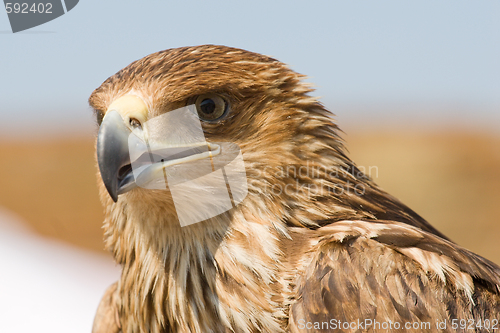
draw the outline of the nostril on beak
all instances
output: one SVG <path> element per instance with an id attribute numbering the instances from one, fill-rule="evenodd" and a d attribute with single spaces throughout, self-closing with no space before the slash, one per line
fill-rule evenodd
<path id="1" fill-rule="evenodd" d="M 129 121 L 130 126 L 135 129 L 136 128 L 141 128 L 142 126 L 141 122 L 135 118 L 130 118 Z"/>

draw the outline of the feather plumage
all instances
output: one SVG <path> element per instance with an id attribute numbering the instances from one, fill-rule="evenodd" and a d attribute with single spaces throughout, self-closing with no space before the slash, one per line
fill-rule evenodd
<path id="1" fill-rule="evenodd" d="M 144 100 L 151 118 L 186 105 L 195 96 L 207 93 L 218 93 L 230 102 L 231 111 L 219 122 L 202 124 L 207 141 L 237 143 L 240 147 L 245 161 L 249 193 L 243 202 L 231 210 L 202 222 L 181 228 L 177 222 L 174 204 L 168 191 L 136 189 L 120 195 L 115 204 L 100 181 L 100 194 L 105 210 L 105 243 L 123 269 L 121 279 L 105 295 L 98 312 L 93 332 L 115 331 L 128 332 L 317 332 L 317 328 L 300 327 L 305 322 L 352 321 L 370 319 L 380 321 L 430 321 L 436 331 L 436 320 L 453 319 L 498 319 L 500 312 L 500 269 L 494 264 L 454 244 L 417 214 L 380 188 L 347 157 L 343 142 L 330 114 L 319 101 L 308 95 L 313 89 L 302 81 L 303 77 L 275 59 L 246 51 L 222 46 L 205 45 L 167 50 L 150 55 L 133 63 L 108 79 L 92 95 L 89 100 L 100 122 L 113 101 L 126 94 L 133 93 Z"/>

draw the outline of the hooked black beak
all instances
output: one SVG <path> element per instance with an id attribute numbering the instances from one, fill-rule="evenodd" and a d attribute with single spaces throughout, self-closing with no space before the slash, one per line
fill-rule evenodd
<path id="1" fill-rule="evenodd" d="M 118 201 L 118 195 L 126 192 L 136 187 L 132 171 L 128 145 L 128 138 L 131 133 L 130 129 L 126 126 L 122 117 L 117 111 L 106 112 L 99 130 L 97 142 L 97 159 L 100 172 L 103 182 L 107 190 L 114 202 Z"/>

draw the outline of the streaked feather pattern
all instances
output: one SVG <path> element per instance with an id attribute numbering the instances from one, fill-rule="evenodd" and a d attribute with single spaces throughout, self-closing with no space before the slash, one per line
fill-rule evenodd
<path id="1" fill-rule="evenodd" d="M 133 63 L 108 79 L 92 95 L 89 101 L 100 120 L 114 100 L 132 91 L 146 101 L 150 118 L 186 105 L 192 97 L 209 92 L 221 93 L 231 104 L 231 111 L 227 118 L 217 123 L 203 124 L 206 138 L 215 142 L 234 142 L 241 147 L 247 172 L 249 193 L 246 199 L 234 209 L 203 222 L 181 228 L 177 222 L 172 198 L 168 191 L 136 189 L 122 195 L 115 204 L 100 182 L 100 194 L 105 210 L 105 243 L 123 269 L 121 279 L 108 290 L 101 303 L 93 332 L 211 332 L 264 333 L 281 332 L 317 332 L 317 329 L 302 329 L 299 322 L 351 321 L 370 319 L 381 321 L 431 321 L 436 332 L 435 320 L 467 319 L 500 319 L 500 269 L 494 264 L 454 244 L 413 211 L 378 187 L 347 157 L 343 142 L 329 112 L 314 98 L 308 95 L 313 89 L 302 81 L 303 77 L 275 59 L 246 51 L 222 46 L 205 45 L 167 50 L 150 55 Z M 273 187 L 288 190 L 279 192 L 272 191 Z M 363 194 L 356 192 L 362 186 Z"/>

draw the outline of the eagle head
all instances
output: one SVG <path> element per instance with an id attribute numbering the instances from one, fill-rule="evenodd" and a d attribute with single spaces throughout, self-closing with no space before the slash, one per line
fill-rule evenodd
<path id="1" fill-rule="evenodd" d="M 278 214 L 285 214 L 275 202 L 287 201 L 300 203 L 306 189 L 308 200 L 321 194 L 314 179 L 331 170 L 320 168 L 334 160 L 332 167 L 348 170 L 353 165 L 345 155 L 330 114 L 317 100 L 309 95 L 311 87 L 302 81 L 303 77 L 275 59 L 255 53 L 229 47 L 206 45 L 167 50 L 150 55 L 133 63 L 106 80 L 90 97 L 90 104 L 94 108 L 100 128 L 97 144 L 97 155 L 101 179 L 101 197 L 105 205 L 112 205 L 110 199 L 117 203 L 138 205 L 149 211 L 155 207 L 174 218 L 181 211 L 207 211 L 211 215 L 218 215 L 217 207 L 210 209 L 210 202 L 203 205 L 204 198 L 213 197 L 220 179 L 208 180 L 173 190 L 176 184 L 188 178 L 192 179 L 215 170 L 213 164 L 218 158 L 225 167 L 241 153 L 245 173 L 230 190 L 231 207 L 235 208 L 248 193 L 248 201 L 261 205 L 263 201 Z M 232 173 L 242 175 L 241 164 L 237 169 L 229 167 L 223 168 L 226 184 Z M 323 218 L 328 218 L 329 212 L 318 207 L 317 213 Z M 182 112 L 192 113 L 192 119 L 184 119 Z M 316 223 L 311 219 L 299 219 L 302 223 Z M 212 166 L 212 170 L 199 171 L 205 167 Z M 211 201 L 224 200 L 215 196 Z M 353 182 L 351 192 L 355 194 Z M 333 188 L 335 184 L 325 184 Z"/>

